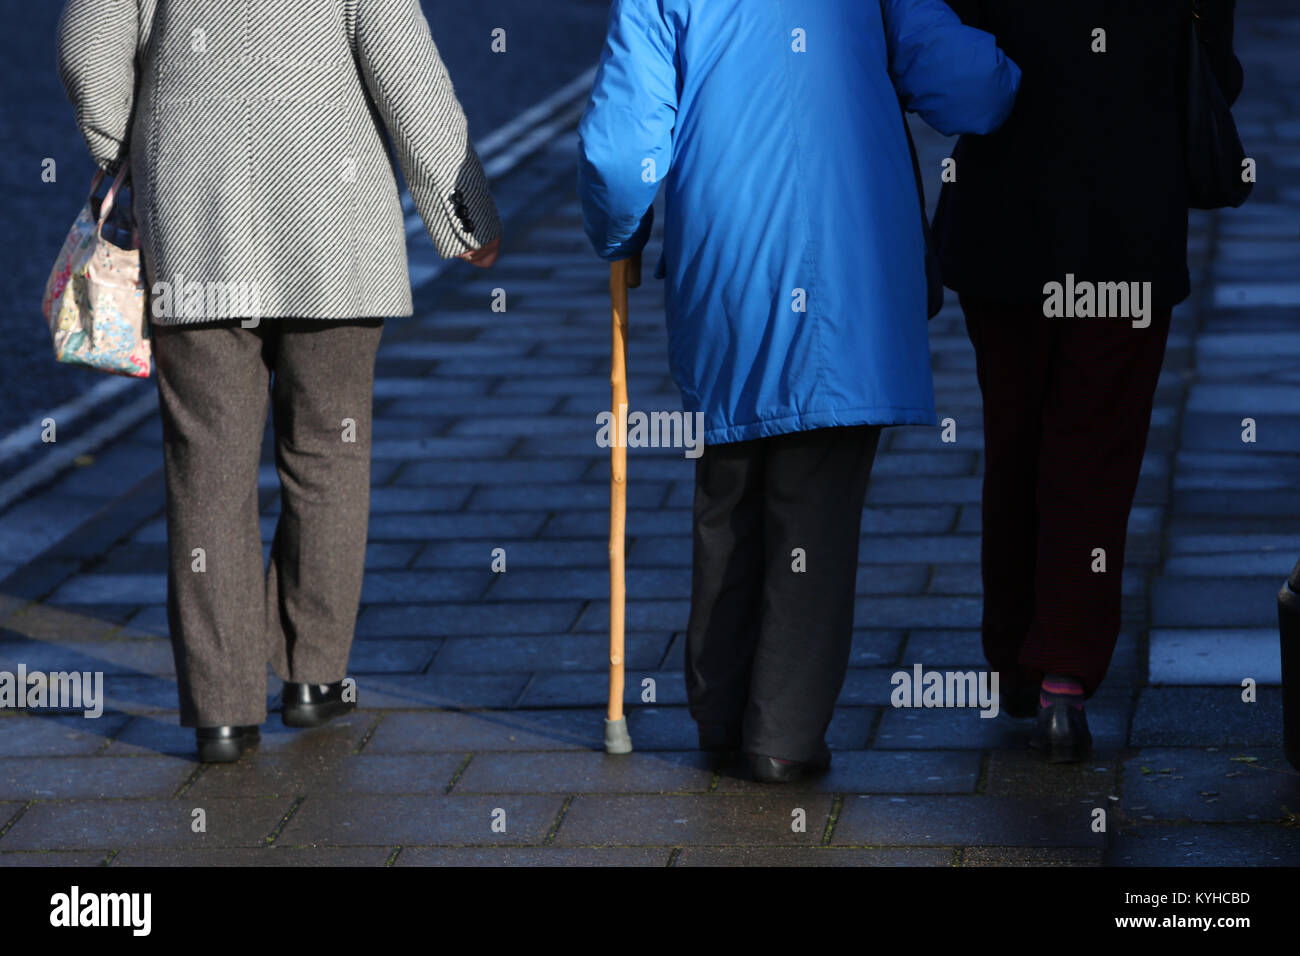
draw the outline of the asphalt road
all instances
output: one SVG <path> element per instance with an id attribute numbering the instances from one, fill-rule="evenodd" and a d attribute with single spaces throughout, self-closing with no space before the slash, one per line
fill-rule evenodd
<path id="1" fill-rule="evenodd" d="M 5 241 L 4 267 L 0 269 L 0 326 L 5 332 L 0 349 L 0 438 L 101 381 L 101 373 L 57 364 L 51 356 L 48 333 L 38 307 L 49 269 L 84 197 L 94 170 L 58 78 L 55 62 L 55 29 L 62 4 L 56 0 L 0 0 L 0 14 L 10 30 L 0 44 L 0 89 L 0 223 Z M 479 139 L 570 81 L 594 63 L 600 51 L 608 5 L 606 0 L 486 0 L 478 3 L 421 1 L 469 119 L 472 136 Z M 42 164 L 47 157 L 57 160 L 58 182 L 42 183 Z M 496 53 L 491 50 L 493 30 L 506 30 L 506 52 Z"/>

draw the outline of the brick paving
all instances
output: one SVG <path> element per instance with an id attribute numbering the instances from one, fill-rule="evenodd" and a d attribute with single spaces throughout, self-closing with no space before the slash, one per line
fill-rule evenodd
<path id="1" fill-rule="evenodd" d="M 238 766 L 204 767 L 194 762 L 192 733 L 177 726 L 174 668 L 166 635 L 160 432 L 156 416 L 49 490 L 0 517 L 0 669 L 104 671 L 105 715 L 0 712 L 0 865 L 925 865 L 1268 865 L 1300 863 L 1300 776 L 1282 760 L 1275 592 L 1300 552 L 1296 457 L 1300 448 L 1300 153 L 1300 18 L 1280 0 L 1242 0 L 1238 39 L 1248 83 L 1236 115 L 1262 178 L 1246 208 L 1192 216 L 1193 297 L 1177 311 L 1131 526 L 1124 629 L 1109 678 L 1088 709 L 1098 751 L 1088 764 L 1049 768 L 1025 750 L 1029 724 L 960 710 L 891 709 L 890 674 L 901 668 L 978 668 L 980 408 L 972 355 L 954 299 L 931 325 L 940 416 L 956 419 L 958 441 L 945 445 L 934 428 L 887 431 L 865 512 L 852 667 L 828 737 L 836 759 L 827 776 L 793 788 L 760 785 L 698 753 L 682 684 L 683 630 L 688 612 L 692 465 L 679 451 L 630 450 L 627 697 L 635 754 L 608 758 L 601 749 L 605 686 L 607 453 L 595 445 L 595 413 L 608 406 L 606 269 L 589 254 L 572 194 L 571 136 L 539 160 L 552 186 L 512 211 L 508 252 L 489 274 L 454 267 L 418 293 L 418 317 L 388 324 L 378 365 L 369 566 L 351 665 L 363 709 L 322 729 L 291 732 L 272 713 L 259 751 Z M 630 391 L 634 409 L 680 408 L 666 364 L 661 291 L 650 262 L 631 306 Z M 260 486 L 267 539 L 279 508 L 269 448 Z M 936 169 L 949 144 L 923 131 L 926 167 Z M 1259 682 L 1258 702 L 1241 702 L 1242 678 Z M 1242 418 L 1256 419 L 1257 441 L 1242 442 Z M 509 296 L 504 315 L 489 308 L 496 288 Z M 493 549 L 506 550 L 507 571 L 492 572 Z M 1105 834 L 1091 828 L 1095 808 L 1109 815 Z"/>

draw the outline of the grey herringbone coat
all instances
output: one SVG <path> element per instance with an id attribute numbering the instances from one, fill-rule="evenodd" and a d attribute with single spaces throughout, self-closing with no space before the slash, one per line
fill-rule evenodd
<path id="1" fill-rule="evenodd" d="M 155 298 L 154 321 L 164 325 L 245 316 L 338 319 L 412 314 L 404 224 L 394 170 L 383 132 L 388 129 L 414 202 L 440 254 L 447 258 L 480 247 L 500 234 L 500 222 L 478 157 L 468 139 L 466 119 L 416 0 L 67 0 L 59 25 L 59 71 L 92 154 L 102 168 L 115 171 L 129 151 L 135 213 L 149 287 Z M 174 291 L 170 315 L 159 313 L 158 297 L 162 290 Z"/>

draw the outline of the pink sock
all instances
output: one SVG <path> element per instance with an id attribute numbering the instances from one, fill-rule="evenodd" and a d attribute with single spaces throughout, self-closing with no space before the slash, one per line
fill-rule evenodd
<path id="1" fill-rule="evenodd" d="M 1064 702 L 1080 710 L 1084 707 L 1084 689 L 1081 682 L 1076 678 L 1067 675 L 1047 674 L 1042 682 L 1040 692 L 1040 707 L 1047 707 L 1059 702 Z"/>

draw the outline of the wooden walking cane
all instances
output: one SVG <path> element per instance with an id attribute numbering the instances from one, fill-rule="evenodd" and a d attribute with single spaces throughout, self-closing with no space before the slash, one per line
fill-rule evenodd
<path id="1" fill-rule="evenodd" d="M 627 369 L 628 289 L 639 287 L 641 279 L 641 260 L 639 255 L 610 264 L 610 285 L 612 308 L 612 351 L 611 374 L 614 438 L 611 447 L 610 522 L 609 552 L 610 570 L 610 664 L 608 710 L 605 722 L 605 750 L 611 754 L 629 754 L 633 748 L 623 710 L 624 678 L 625 578 L 625 537 L 627 490 L 625 426 L 628 406 Z"/>

